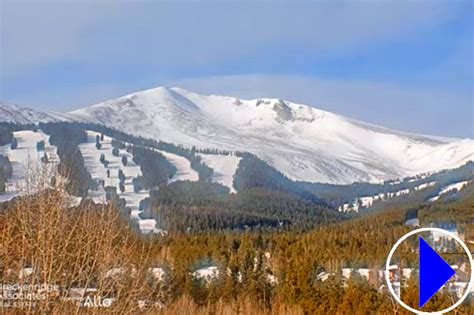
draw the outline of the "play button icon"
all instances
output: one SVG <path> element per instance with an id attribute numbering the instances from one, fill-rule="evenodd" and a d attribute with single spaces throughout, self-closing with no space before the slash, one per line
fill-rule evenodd
<path id="1" fill-rule="evenodd" d="M 470 250 L 459 236 L 443 229 L 435 228 L 421 228 L 410 232 L 401 237 L 395 244 L 390 251 L 385 266 L 385 278 L 387 286 L 389 292 L 396 301 L 407 310 L 413 313 L 420 314 L 443 314 L 452 311 L 462 304 L 473 290 L 474 284 L 474 263 Z M 402 293 L 406 291 L 406 282 L 402 281 L 403 274 L 401 265 L 403 261 L 399 259 L 412 251 L 416 247 L 418 247 L 418 270 L 411 270 L 419 273 L 418 289 L 418 304 L 408 297 L 407 302 L 413 305 L 409 305 L 402 300 L 407 297 Z M 461 292 L 456 291 L 459 298 L 455 303 L 445 309 L 428 312 L 421 310 L 432 297 L 445 285 L 445 290 L 452 292 L 453 288 L 458 288 L 459 281 L 469 282 Z M 460 268 L 457 273 L 439 254 L 447 251 L 449 244 L 453 244 L 453 240 L 457 243 L 456 248 L 462 248 L 461 253 L 457 250 L 454 254 L 451 249 L 449 252 L 455 264 L 459 263 L 464 251 L 465 255 L 463 259 L 466 264 L 462 270 Z M 401 247 L 401 252 L 397 252 L 397 258 L 392 262 L 395 253 L 400 246 L 404 241 L 408 241 L 406 245 Z M 447 282 L 456 274 L 457 277 L 456 282 Z M 428 244 L 427 240 L 432 244 L 433 248 Z M 415 239 L 408 239 L 414 235 Z"/>
<path id="2" fill-rule="evenodd" d="M 430 246 L 420 235 L 419 237 L 419 307 L 421 308 L 455 273 L 455 270 L 433 249 Z"/>

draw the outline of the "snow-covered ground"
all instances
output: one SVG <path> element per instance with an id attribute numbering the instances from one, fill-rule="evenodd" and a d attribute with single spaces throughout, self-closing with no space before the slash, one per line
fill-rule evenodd
<path id="1" fill-rule="evenodd" d="M 389 199 L 392 198 L 400 196 L 409 194 L 410 193 L 410 189 L 405 189 L 395 192 L 391 192 L 387 193 L 385 198 Z"/>
<path id="2" fill-rule="evenodd" d="M 434 186 L 437 183 L 434 181 L 426 183 L 425 183 L 415 187 L 414 190 L 418 191 L 419 190 L 426 189 L 426 188 Z"/>
<path id="3" fill-rule="evenodd" d="M 352 202 L 341 205 L 338 209 L 341 212 L 348 212 L 352 211 L 355 212 L 359 212 L 360 209 L 367 208 L 371 207 L 375 201 L 393 199 L 391 198 L 402 196 L 410 193 L 410 189 L 405 189 L 395 192 L 381 193 L 377 195 L 371 196 L 365 196 L 357 198 Z"/>
<path id="4" fill-rule="evenodd" d="M 469 184 L 472 181 L 463 181 L 455 183 L 446 186 L 441 189 L 437 196 L 434 196 L 428 200 L 433 202 L 439 199 L 442 195 L 447 193 L 453 191 L 453 190 L 458 191 L 462 190 L 465 186 Z"/>
<path id="5" fill-rule="evenodd" d="M 27 190 L 33 188 L 27 183 L 34 179 L 35 175 L 39 172 L 55 169 L 59 161 L 57 154 L 57 147 L 49 145 L 49 136 L 45 134 L 40 130 L 36 132 L 28 130 L 13 132 L 14 137 L 17 141 L 18 145 L 16 149 L 12 150 L 10 144 L 0 146 L 0 154 L 8 157 L 12 165 L 12 177 L 7 180 L 5 193 L 0 195 L 0 202 L 8 201 L 17 196 L 28 192 Z M 38 151 L 36 146 L 39 141 L 45 141 L 45 151 Z M 44 163 L 41 162 L 41 158 L 46 154 L 48 158 L 48 166 L 44 168 Z"/>
<path id="6" fill-rule="evenodd" d="M 148 270 L 153 277 L 158 281 L 163 281 L 167 275 L 166 271 L 163 268 L 159 267 L 152 267 L 154 268 L 149 268 Z"/>
<path id="7" fill-rule="evenodd" d="M 366 196 L 357 198 L 352 202 L 341 205 L 338 209 L 341 212 L 351 212 L 349 211 L 359 212 L 360 209 L 365 208 L 371 207 L 375 201 L 381 200 L 385 200 L 409 194 L 411 189 L 405 189 L 395 192 L 383 193 L 373 196 Z M 439 199 L 441 195 L 454 190 L 459 191 L 472 181 L 463 181 L 457 183 L 451 184 L 442 188 L 437 196 L 431 198 L 428 200 L 432 202 Z M 422 184 L 414 187 L 414 191 L 419 191 L 428 187 L 432 187 L 437 183 L 434 181 Z"/>
<path id="8" fill-rule="evenodd" d="M 92 179 L 98 183 L 103 180 L 104 185 L 99 185 L 98 190 L 89 192 L 94 202 L 105 203 L 106 201 L 105 192 L 104 188 L 109 186 L 115 187 L 119 197 L 126 199 L 126 206 L 131 209 L 131 218 L 137 221 L 140 229 L 144 233 L 148 233 L 153 231 L 160 232 L 156 227 L 156 220 L 152 219 L 140 219 L 139 215 L 141 212 L 139 208 L 140 201 L 149 197 L 149 190 L 144 190 L 137 192 L 134 191 L 132 180 L 136 177 L 142 175 L 139 165 L 135 164 L 133 160 L 133 155 L 123 150 L 119 150 L 119 156 L 112 155 L 112 139 L 104 134 L 104 140 L 100 141 L 102 147 L 97 150 L 96 143 L 96 137 L 102 134 L 92 131 L 87 131 L 88 138 L 87 143 L 80 144 L 79 148 L 83 156 L 85 167 L 91 175 Z M 124 192 L 120 192 L 118 173 L 121 169 L 125 176 L 125 180 L 124 184 L 125 188 Z M 105 158 L 109 163 L 106 168 L 100 161 L 101 154 L 104 154 Z M 122 163 L 122 156 L 127 156 L 127 164 L 125 167 Z M 110 177 L 107 176 L 107 170 L 110 174 Z"/>
<path id="9" fill-rule="evenodd" d="M 445 187 L 440 191 L 439 195 L 441 195 L 450 191 L 454 190 L 459 191 L 463 189 L 470 181 L 463 181 L 457 183 L 451 184 Z"/>
<path id="10" fill-rule="evenodd" d="M 184 157 L 171 153 L 156 149 L 152 149 L 162 154 L 169 162 L 175 166 L 177 171 L 174 175 L 168 182 L 171 183 L 177 181 L 198 181 L 199 177 L 198 173 L 193 169 L 192 169 L 190 161 Z"/>
<path id="11" fill-rule="evenodd" d="M 203 154 L 199 154 L 204 164 L 213 169 L 212 181 L 223 185 L 229 188 L 231 193 L 237 193 L 233 185 L 233 177 L 238 167 L 241 158 L 233 155 L 225 155 Z"/>
<path id="12" fill-rule="evenodd" d="M 208 283 L 219 278 L 219 270 L 217 266 L 210 266 L 208 267 L 204 267 L 199 269 L 192 273 L 192 277 L 196 279 L 201 279 Z"/>

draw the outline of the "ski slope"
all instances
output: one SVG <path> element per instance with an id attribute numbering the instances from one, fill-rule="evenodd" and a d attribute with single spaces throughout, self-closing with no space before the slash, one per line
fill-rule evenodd
<path id="1" fill-rule="evenodd" d="M 156 149 L 152 149 L 161 154 L 176 168 L 176 172 L 173 176 L 168 183 L 179 181 L 198 181 L 199 177 L 198 173 L 191 167 L 191 162 L 184 157 L 171 153 Z"/>
<path id="2" fill-rule="evenodd" d="M 55 170 L 59 161 L 57 154 L 57 147 L 49 145 L 49 136 L 44 133 L 40 130 L 36 132 L 28 130 L 13 132 L 14 137 L 17 141 L 18 145 L 16 149 L 12 150 L 10 144 L 0 146 L 0 154 L 8 157 L 12 165 L 12 177 L 7 180 L 5 193 L 0 195 L 0 202 L 8 201 L 17 196 L 23 194 L 30 192 L 34 185 L 28 183 L 34 181 L 36 176 L 41 172 L 51 172 Z M 44 141 L 46 150 L 38 152 L 36 146 L 39 141 Z M 41 162 L 41 158 L 46 154 L 48 158 L 48 166 Z"/>
<path id="3" fill-rule="evenodd" d="M 140 229 L 143 233 L 148 233 L 156 230 L 156 221 L 153 219 L 141 219 L 139 215 L 141 212 L 139 209 L 139 202 L 149 197 L 149 190 L 144 190 L 137 192 L 134 191 L 132 180 L 136 177 L 142 175 L 140 167 L 133 162 L 133 155 L 123 150 L 119 150 L 119 156 L 112 155 L 112 138 L 104 135 L 104 140 L 101 141 L 101 148 L 97 150 L 96 143 L 96 137 L 102 134 L 92 131 L 87 131 L 87 143 L 80 144 L 79 148 L 83 156 L 85 167 L 91 175 L 92 179 L 97 182 L 104 181 L 104 185 L 99 185 L 98 190 L 89 192 L 94 202 L 102 203 L 106 203 L 105 187 L 111 186 L 116 188 L 118 196 L 126 200 L 126 207 L 131 208 L 131 219 L 136 221 Z M 125 180 L 124 184 L 125 188 L 124 192 L 120 192 L 118 173 L 121 168 L 125 176 Z M 104 154 L 105 158 L 109 163 L 106 168 L 100 161 L 101 154 Z M 122 157 L 127 156 L 128 161 L 126 167 L 122 163 Z M 107 176 L 107 171 L 110 171 L 110 177 Z"/>
<path id="4" fill-rule="evenodd" d="M 211 180 L 213 182 L 221 184 L 229 188 L 231 193 L 237 193 L 233 185 L 233 177 L 238 167 L 241 158 L 234 155 L 227 155 L 205 154 L 199 154 L 203 163 L 214 170 Z"/>
<path id="5" fill-rule="evenodd" d="M 103 185 L 98 185 L 97 190 L 90 192 L 90 196 L 95 202 L 102 203 L 106 202 L 105 187 L 115 187 L 119 198 L 125 198 L 127 207 L 131 209 L 131 219 L 135 221 L 140 229 L 144 234 L 152 232 L 157 233 L 162 233 L 163 231 L 157 227 L 157 223 L 155 219 L 143 219 L 140 215 L 143 211 L 139 209 L 140 202 L 150 196 L 150 190 L 144 189 L 135 193 L 133 183 L 133 179 L 142 175 L 140 167 L 133 160 L 133 155 L 125 150 L 119 149 L 119 156 L 112 155 L 112 138 L 105 135 L 101 141 L 101 148 L 97 150 L 96 143 L 96 136 L 102 137 L 100 133 L 87 130 L 87 143 L 80 144 L 79 148 L 83 156 L 85 166 L 94 181 L 98 183 L 103 181 Z M 177 181 L 197 181 L 199 178 L 198 173 L 192 169 L 190 161 L 183 157 L 165 151 L 149 148 L 150 149 L 160 153 L 172 164 L 176 167 L 177 171 L 175 175 L 169 180 L 169 183 Z M 120 192 L 119 185 L 120 181 L 118 177 L 119 169 L 125 174 L 125 180 L 124 184 L 125 188 L 124 192 Z M 106 168 L 100 161 L 101 153 L 109 163 Z M 128 161 L 126 167 L 122 163 L 122 156 L 126 156 Z M 110 176 L 106 176 L 108 171 Z M 124 145 L 130 145 L 128 142 Z"/>

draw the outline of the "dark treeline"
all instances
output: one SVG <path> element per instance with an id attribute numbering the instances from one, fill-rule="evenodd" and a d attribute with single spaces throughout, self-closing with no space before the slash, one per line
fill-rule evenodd
<path id="1" fill-rule="evenodd" d="M 6 145 L 11 143 L 13 139 L 13 134 L 12 129 L 11 129 L 6 126 L 4 126 L 0 125 L 0 146 Z"/>
<path id="2" fill-rule="evenodd" d="M 352 220 L 324 225 L 309 231 L 282 230 L 277 232 L 249 231 L 245 232 L 223 231 L 215 233 L 201 232 L 171 233 L 167 238 L 156 241 L 154 249 L 158 261 L 165 266 L 172 266 L 168 285 L 171 300 L 183 295 L 191 297 L 195 303 L 204 307 L 223 299 L 227 301 L 238 301 L 244 298 L 251 298 L 263 309 L 269 309 L 280 303 L 297 307 L 305 314 L 408 314 L 391 299 L 384 285 L 384 279 L 369 281 L 354 274 L 349 281 L 342 279 L 341 268 L 369 268 L 377 271 L 383 269 L 387 255 L 392 245 L 411 228 L 404 224 L 408 210 L 404 208 L 390 208 L 379 212 L 368 214 Z M 433 221 L 449 219 L 457 222 L 459 227 L 465 229 L 465 239 L 472 239 L 474 235 L 474 225 L 464 218 L 472 218 L 474 211 L 474 195 L 470 194 L 457 201 L 430 205 L 418 211 L 423 227 Z M 221 275 L 210 283 L 197 281 L 191 275 L 198 267 L 216 265 Z M 422 310 L 429 311 L 445 308 L 458 299 L 450 293 L 437 294 Z M 403 299 L 413 306 L 418 300 L 418 290 L 409 282 L 407 288 L 402 289 Z M 458 310 L 458 314 L 472 314 L 472 296 Z M 413 255 L 402 258 L 405 266 L 417 266 L 417 256 Z M 327 281 L 322 281 L 316 276 L 324 271 L 331 274 Z M 277 280 L 269 281 L 270 276 Z"/>
<path id="3" fill-rule="evenodd" d="M 228 193 L 228 188 L 215 183 L 189 182 L 175 182 L 151 194 L 151 207 L 153 214 L 163 225 L 167 230 L 178 231 L 196 230 L 200 231 L 213 230 L 246 230 L 250 229 L 259 230 L 291 229 L 300 230 L 309 229 L 322 224 L 343 220 L 350 217 L 292 193 L 281 191 L 272 191 L 260 188 L 247 188 L 240 191 L 237 195 Z"/>
<path id="4" fill-rule="evenodd" d="M 194 147 L 189 150 L 180 145 L 176 145 L 160 141 L 158 144 L 158 148 L 164 151 L 168 152 L 185 157 L 190 161 L 192 167 L 199 175 L 199 180 L 202 181 L 209 182 L 213 173 L 213 170 L 203 163 L 201 162 L 201 158 L 197 155 Z"/>
<path id="5" fill-rule="evenodd" d="M 12 166 L 10 161 L 7 156 L 0 155 L 0 193 L 1 193 L 5 192 L 7 179 L 8 180 L 12 175 Z"/>
<path id="6" fill-rule="evenodd" d="M 132 150 L 133 156 L 133 161 L 140 166 L 142 176 L 135 180 L 134 183 L 142 188 L 149 189 L 154 189 L 166 185 L 171 177 L 176 173 L 176 169 L 161 153 L 139 146 L 134 146 Z"/>
<path id="7" fill-rule="evenodd" d="M 255 188 L 260 188 L 268 191 L 277 192 L 279 191 L 291 193 L 317 204 L 326 205 L 326 203 L 315 194 L 310 192 L 309 190 L 302 189 L 300 183 L 291 180 L 274 168 L 254 155 L 247 153 L 245 154 L 241 153 L 242 158 L 234 176 L 233 184 L 235 188 L 239 192 L 246 189 Z"/>
<path id="8" fill-rule="evenodd" d="M 310 183 L 300 182 L 301 188 L 307 191 L 312 192 L 329 203 L 332 207 L 337 207 L 343 203 L 350 202 L 361 196 L 372 196 L 380 193 L 395 192 L 402 190 L 409 189 L 413 192 L 414 188 L 424 183 L 437 182 L 434 186 L 428 188 L 421 191 L 415 192 L 415 196 L 404 196 L 392 202 L 392 204 L 404 199 L 412 198 L 411 202 L 417 201 L 423 202 L 432 197 L 437 195 L 443 187 L 453 183 L 473 179 L 474 177 L 474 162 L 467 162 L 466 164 L 458 168 L 450 170 L 446 170 L 421 178 L 406 178 L 400 182 L 388 181 L 382 184 L 356 183 L 349 185 L 338 185 L 315 183 Z M 374 208 L 382 208 L 386 202 L 382 202 L 383 206 L 374 204 Z"/>
<path id="9" fill-rule="evenodd" d="M 87 142 L 87 134 L 82 128 L 64 123 L 55 123 L 53 124 L 42 124 L 41 129 L 50 136 L 49 140 L 50 144 L 57 147 L 57 153 L 60 159 L 60 163 L 58 167 L 59 173 L 68 179 L 66 185 L 68 192 L 77 196 L 86 196 L 92 184 L 91 176 L 85 167 L 83 157 L 78 147 L 79 144 Z"/>
<path id="10" fill-rule="evenodd" d="M 199 175 L 199 179 L 202 181 L 209 181 L 212 174 L 212 169 L 208 167 L 203 163 L 201 161 L 200 157 L 192 151 L 187 149 L 182 146 L 155 140 L 138 136 L 134 136 L 121 131 L 98 124 L 75 122 L 60 122 L 58 123 L 40 123 L 39 127 L 42 129 L 46 126 L 59 125 L 65 126 L 70 126 L 84 130 L 89 130 L 104 134 L 114 139 L 119 142 L 126 143 L 130 143 L 134 145 L 159 149 L 185 157 L 191 162 L 191 166 Z"/>

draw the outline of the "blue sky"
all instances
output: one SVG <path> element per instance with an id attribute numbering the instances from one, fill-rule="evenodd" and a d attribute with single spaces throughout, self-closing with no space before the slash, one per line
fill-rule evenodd
<path id="1" fill-rule="evenodd" d="M 474 137 L 473 71 L 473 1 L 294 1 L 290 2 L 220 1 L 180 1 L 168 2 L 146 1 L 21 1 L 0 0 L 1 27 L 0 100 L 43 110 L 67 111 L 140 90 L 162 85 L 179 86 L 207 94 L 227 94 L 246 98 L 263 97 L 278 97 L 304 103 L 357 119 L 411 132 L 460 137 Z"/>

